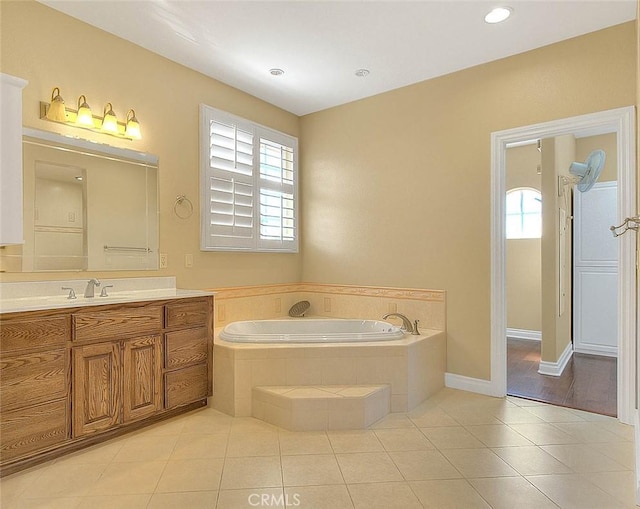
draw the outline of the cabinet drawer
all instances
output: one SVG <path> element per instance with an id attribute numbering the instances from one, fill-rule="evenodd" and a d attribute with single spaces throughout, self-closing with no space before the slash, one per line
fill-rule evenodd
<path id="1" fill-rule="evenodd" d="M 73 314 L 74 341 L 82 341 L 108 339 L 137 335 L 148 332 L 159 331 L 162 327 L 162 306 L 146 306 L 144 307 L 129 307 L 117 309 Z"/>
<path id="2" fill-rule="evenodd" d="M 166 408 L 169 409 L 206 398 L 208 394 L 208 372 L 207 365 L 203 364 L 168 373 L 165 374 L 165 400 Z"/>
<path id="3" fill-rule="evenodd" d="M 165 306 L 165 325 L 167 328 L 179 326 L 202 325 L 206 325 L 208 320 L 210 305 L 210 300 L 206 299 L 198 300 L 186 300 L 183 302 L 174 302 L 170 303 Z"/>
<path id="4" fill-rule="evenodd" d="M 64 442 L 69 436 L 67 414 L 67 404 L 65 399 L 9 412 L 3 412 L 0 427 L 1 444 L 0 449 L 0 461 L 4 462 Z"/>
<path id="5" fill-rule="evenodd" d="M 31 349 L 52 347 L 64 345 L 65 342 L 71 339 L 70 328 L 70 315 L 63 315 L 61 316 L 32 318 L 10 319 L 2 318 L 0 324 L 0 349 L 3 354 Z"/>
<path id="6" fill-rule="evenodd" d="M 67 393 L 68 376 L 67 378 L 68 354 L 66 349 L 59 349 L 38 353 L 34 353 L 12 356 L 4 355 L 0 361 L 0 388 L 1 398 L 0 405 L 3 410 L 31 405 L 65 397 Z"/>
<path id="7" fill-rule="evenodd" d="M 207 327 L 200 327 L 196 328 L 172 332 L 165 334 L 165 366 L 167 370 L 172 370 L 206 362 L 208 358 L 208 331 Z"/>

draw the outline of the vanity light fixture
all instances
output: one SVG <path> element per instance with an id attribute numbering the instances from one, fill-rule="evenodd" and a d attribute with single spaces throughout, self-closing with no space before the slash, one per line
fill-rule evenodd
<path id="1" fill-rule="evenodd" d="M 118 132 L 118 124 L 117 119 L 115 114 L 111 103 L 107 103 L 104 108 L 104 115 L 102 123 L 102 130 L 109 133 L 113 134 Z"/>
<path id="2" fill-rule="evenodd" d="M 40 102 L 40 118 L 74 127 L 79 127 L 97 132 L 131 140 L 136 139 L 141 139 L 140 125 L 132 108 L 128 111 L 125 122 L 119 122 L 110 102 L 105 105 L 103 117 L 93 115 L 84 94 L 78 98 L 78 110 L 66 108 L 58 87 L 52 90 L 51 103 Z"/>
<path id="3" fill-rule="evenodd" d="M 47 112 L 47 119 L 58 122 L 66 122 L 67 120 L 66 111 L 64 101 L 60 94 L 59 88 L 55 87 L 52 92 L 51 103 L 49 108 Z"/>
<path id="4" fill-rule="evenodd" d="M 510 17 L 512 13 L 512 9 L 507 7 L 496 7 L 486 15 L 484 19 L 486 23 L 493 24 L 499 23 L 504 21 Z"/>
<path id="5" fill-rule="evenodd" d="M 76 123 L 82 126 L 94 127 L 93 116 L 91 110 L 89 106 L 86 101 L 86 97 L 82 94 L 78 99 L 78 108 L 76 120 Z"/>
<path id="6" fill-rule="evenodd" d="M 135 111 L 132 109 L 130 109 L 127 114 L 126 121 L 125 133 L 127 137 L 134 139 L 141 139 L 141 135 L 139 123 L 135 115 Z"/>

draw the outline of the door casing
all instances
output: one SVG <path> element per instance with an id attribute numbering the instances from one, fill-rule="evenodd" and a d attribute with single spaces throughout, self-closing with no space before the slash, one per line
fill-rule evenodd
<path id="1" fill-rule="evenodd" d="M 636 215 L 635 112 L 634 107 L 625 107 L 495 132 L 491 136 L 491 380 L 486 392 L 496 396 L 505 396 L 507 387 L 506 328 L 506 301 L 505 206 L 506 148 L 511 145 L 531 140 L 571 134 L 581 137 L 613 133 L 617 135 L 618 181 L 618 198 L 617 211 L 619 220 Z M 635 417 L 636 389 L 636 347 L 637 339 L 636 316 L 636 268 L 635 232 L 619 237 L 619 265 L 618 312 L 618 420 L 631 425 Z"/>

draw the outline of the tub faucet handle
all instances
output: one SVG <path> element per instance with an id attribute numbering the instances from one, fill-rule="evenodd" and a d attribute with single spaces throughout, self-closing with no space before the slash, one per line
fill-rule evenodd
<path id="1" fill-rule="evenodd" d="M 419 321 L 417 318 L 415 321 L 414 319 L 414 325 L 412 335 L 420 335 L 420 333 L 418 329 L 418 325 Z"/>

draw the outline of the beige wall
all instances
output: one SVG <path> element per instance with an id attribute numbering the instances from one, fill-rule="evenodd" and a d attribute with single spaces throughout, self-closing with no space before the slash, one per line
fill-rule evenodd
<path id="1" fill-rule="evenodd" d="M 576 159 L 575 137 L 571 134 L 542 140 L 542 185 L 543 207 L 543 234 L 541 242 L 542 298 L 542 336 L 541 359 L 546 362 L 557 362 L 571 340 L 572 322 L 572 230 L 571 220 L 572 212 L 571 185 L 562 186 L 562 196 L 558 196 L 558 176 L 568 176 L 570 164 Z"/>
<path id="2" fill-rule="evenodd" d="M 486 379 L 490 378 L 490 132 L 634 104 L 636 100 L 636 76 L 635 23 L 631 22 L 567 41 L 303 117 L 301 134 L 303 217 L 303 281 L 412 287 L 441 288 L 447 291 L 448 372 Z M 600 70 L 588 79 L 575 79 L 591 68 Z"/>
<path id="3" fill-rule="evenodd" d="M 0 71 L 29 80 L 23 95 L 23 122 L 25 126 L 79 136 L 114 145 L 159 155 L 160 221 L 160 250 L 168 254 L 169 268 L 161 271 L 90 273 L 102 277 L 176 275 L 179 287 L 204 288 L 271 283 L 298 282 L 301 275 L 301 255 L 290 254 L 222 253 L 203 253 L 199 251 L 198 107 L 203 102 L 295 136 L 299 136 L 299 119 L 294 115 L 97 29 L 31 0 L 15 2 L 3 0 L 0 4 Z M 85 94 L 92 109 L 99 113 L 107 102 L 112 102 L 117 116 L 122 119 L 128 108 L 134 108 L 141 125 L 143 139 L 139 141 L 120 140 L 44 121 L 38 118 L 38 101 L 49 101 L 54 86 L 59 86 L 67 105 L 74 108 L 79 94 Z M 184 193 L 194 203 L 195 213 L 187 220 L 178 219 L 172 211 L 176 197 Z M 74 273 L 2 274 L 3 281 L 77 277 Z M 187 252 L 194 255 L 194 268 L 184 268 L 184 256 Z"/>
<path id="4" fill-rule="evenodd" d="M 506 239 L 506 284 L 507 328 L 516 329 L 541 332 L 541 241 L 539 237 L 532 239 Z M 536 144 L 508 148 L 506 158 L 506 191 L 516 188 L 525 187 L 541 190 L 541 176 L 538 172 L 541 162 L 541 155 Z"/>

